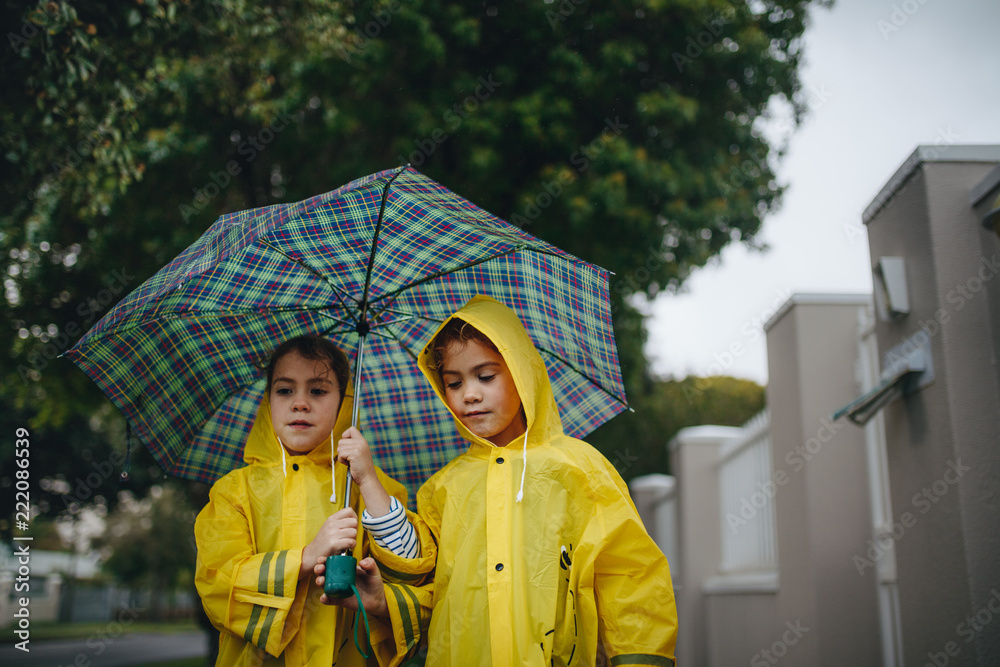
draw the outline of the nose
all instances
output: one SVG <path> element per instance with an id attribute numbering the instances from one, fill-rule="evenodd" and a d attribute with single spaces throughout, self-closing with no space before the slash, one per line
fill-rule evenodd
<path id="1" fill-rule="evenodd" d="M 481 393 L 474 383 L 466 383 L 463 399 L 466 403 L 475 403 L 481 401 Z"/>
<path id="2" fill-rule="evenodd" d="M 298 393 L 295 397 L 292 404 L 292 410 L 298 412 L 305 412 L 309 411 L 309 404 L 304 394 Z"/>

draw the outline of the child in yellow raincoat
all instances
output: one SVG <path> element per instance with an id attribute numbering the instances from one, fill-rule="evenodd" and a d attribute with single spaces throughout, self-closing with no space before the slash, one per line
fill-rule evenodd
<path id="1" fill-rule="evenodd" d="M 475 297 L 447 321 L 421 353 L 418 364 L 454 417 L 457 428 L 470 443 L 469 449 L 431 477 L 418 491 L 418 517 L 411 514 L 421 538 L 422 557 L 406 560 L 376 546 L 371 549 L 379 567 L 369 559 L 360 563 L 359 580 L 366 608 L 390 618 L 397 645 L 409 646 L 390 663 L 398 664 L 416 652 L 420 641 L 426 638 L 427 666 L 595 665 L 601 644 L 611 665 L 674 665 L 677 617 L 668 563 L 643 526 L 621 477 L 607 459 L 586 443 L 564 434 L 544 362 L 514 311 L 488 297 Z M 407 585 L 405 581 L 433 573 L 433 582 L 423 586 Z M 354 600 L 325 602 L 351 607 Z"/>
<path id="2" fill-rule="evenodd" d="M 287 341 L 274 352 L 267 373 L 267 390 L 243 454 L 248 466 L 231 472 L 213 485 L 209 502 L 196 519 L 195 532 L 198 549 L 196 585 L 208 616 L 220 632 L 219 665 L 341 666 L 366 664 L 353 642 L 354 613 L 319 604 L 322 591 L 311 582 L 312 568 L 328 556 L 350 548 L 358 559 L 367 553 L 369 543 L 358 527 L 357 512 L 363 512 L 365 521 L 389 525 L 398 535 L 394 542 L 375 537 L 391 553 L 417 555 L 416 538 L 404 512 L 406 490 L 373 465 L 366 441 L 356 429 L 348 429 L 352 400 L 342 400 L 349 387 L 349 364 L 345 355 L 327 339 L 306 336 Z M 346 466 L 338 464 L 335 490 L 331 457 L 332 436 L 340 433 L 337 461 L 348 462 L 361 493 L 353 495 L 353 507 L 343 508 Z M 387 633 L 375 627 L 371 643 L 377 644 Z M 390 514 L 402 519 L 392 523 Z"/>

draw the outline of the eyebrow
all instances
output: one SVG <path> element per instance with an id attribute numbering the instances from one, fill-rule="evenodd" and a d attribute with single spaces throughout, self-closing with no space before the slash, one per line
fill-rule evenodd
<path id="1" fill-rule="evenodd" d="M 492 361 L 488 361 L 477 365 L 471 369 L 473 373 L 486 367 L 493 366 L 502 366 L 499 362 Z M 460 375 L 461 371 L 447 370 L 446 369 L 441 371 L 442 375 L 452 374 L 453 375 Z"/>
<path id="2" fill-rule="evenodd" d="M 306 384 L 334 384 L 330 379 L 318 377 L 307 379 Z M 293 380 L 295 379 L 284 377 L 273 378 L 272 385 L 284 382 L 293 384 L 297 381 Z"/>

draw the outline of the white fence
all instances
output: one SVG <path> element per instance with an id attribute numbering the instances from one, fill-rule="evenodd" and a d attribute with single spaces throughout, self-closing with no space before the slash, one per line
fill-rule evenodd
<path id="1" fill-rule="evenodd" d="M 740 437 L 724 444 L 720 451 L 718 466 L 722 535 L 722 561 L 720 569 L 722 574 L 775 570 L 777 566 L 776 534 L 774 512 L 774 491 L 776 486 L 772 478 L 770 427 L 769 413 L 765 410 L 750 419 L 742 428 Z"/>
<path id="2" fill-rule="evenodd" d="M 634 478 L 629 485 L 630 493 L 647 531 L 667 558 L 671 568 L 672 579 L 677 579 L 678 550 L 677 545 L 677 493 L 675 479 L 671 476 L 660 474 L 651 474 Z"/>

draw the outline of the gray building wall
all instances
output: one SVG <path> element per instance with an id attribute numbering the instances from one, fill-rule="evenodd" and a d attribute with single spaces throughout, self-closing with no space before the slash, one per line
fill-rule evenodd
<path id="1" fill-rule="evenodd" d="M 738 436 L 739 428 L 718 426 L 700 426 L 682 430 L 670 444 L 671 468 L 678 482 L 677 505 L 677 562 L 671 564 L 678 615 L 678 639 L 676 655 L 678 665 L 700 666 L 709 664 L 708 652 L 709 648 L 708 630 L 702 586 L 705 581 L 716 574 L 721 559 L 720 518 L 720 501 L 716 467 L 720 448 L 723 443 Z"/>
<path id="2" fill-rule="evenodd" d="M 934 660 L 947 665 L 1000 665 L 1000 622 L 983 623 L 987 618 L 1000 620 L 1000 413 L 1000 376 L 997 369 L 997 315 L 1000 299 L 996 260 L 1000 252 L 997 236 L 984 229 L 970 201 L 970 192 L 1000 163 L 1000 147 L 953 147 L 944 149 L 917 148 L 865 214 L 873 264 L 882 256 L 899 256 L 905 259 L 911 313 L 893 322 L 880 321 L 875 328 L 880 350 L 887 350 L 923 328 L 930 337 L 935 377 L 933 384 L 884 408 L 892 503 L 897 521 L 908 512 L 915 523 L 895 540 L 905 664 L 923 665 Z"/>
<path id="3" fill-rule="evenodd" d="M 811 630 L 796 647 L 796 664 L 829 665 L 880 665 L 881 657 L 876 589 L 873 578 L 859 573 L 854 557 L 865 554 L 872 532 L 866 449 L 863 432 L 830 419 L 833 412 L 857 394 L 856 372 L 858 311 L 870 301 L 866 295 L 794 295 L 767 325 L 769 369 L 768 404 L 771 412 L 773 469 L 777 480 L 782 471 L 789 478 L 775 498 L 780 580 L 779 618 L 794 624 L 798 618 Z"/>

